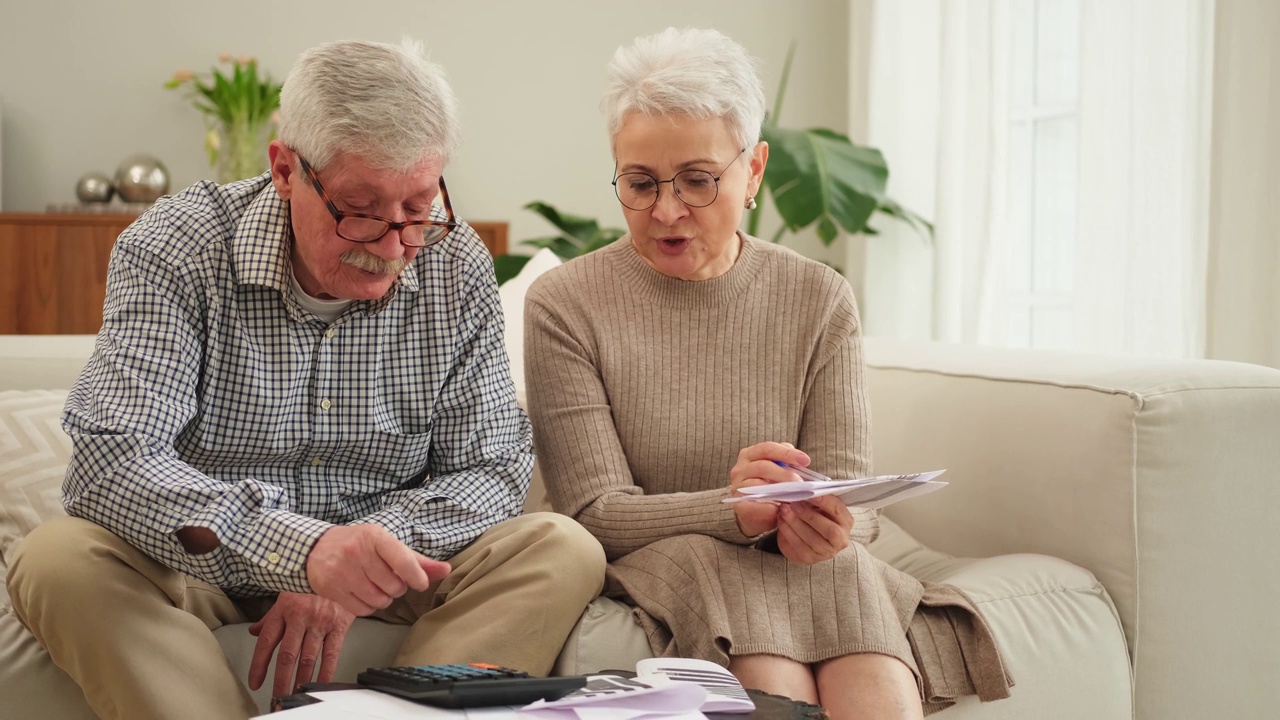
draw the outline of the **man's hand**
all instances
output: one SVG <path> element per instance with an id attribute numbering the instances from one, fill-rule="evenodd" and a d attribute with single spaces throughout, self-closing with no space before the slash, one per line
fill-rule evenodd
<path id="1" fill-rule="evenodd" d="M 291 694 L 298 685 L 312 681 L 319 660 L 318 682 L 328 682 L 333 678 L 345 636 L 356 617 L 333 601 L 312 595 L 281 593 L 275 603 L 263 618 L 250 626 L 249 632 L 257 638 L 248 678 L 250 689 L 257 690 L 264 681 L 273 652 L 277 657 L 273 694 L 277 696 Z"/>
<path id="2" fill-rule="evenodd" d="M 387 606 L 410 589 L 425 591 L 432 581 L 446 577 L 451 570 L 449 564 L 423 556 L 402 543 L 382 527 L 373 523 L 349 526 L 336 526 L 326 531 L 312 548 L 306 563 L 307 580 L 316 594 L 333 601 L 355 616 L 364 616 Z"/>
<path id="3" fill-rule="evenodd" d="M 785 462 L 804 467 L 808 466 L 810 458 L 789 443 L 763 442 L 741 449 L 737 462 L 730 471 L 730 495 L 737 495 L 740 488 L 771 483 L 796 481 L 800 478 L 792 471 L 778 465 L 774 461 Z M 752 537 L 773 529 L 778 523 L 778 504 L 765 501 L 733 503 L 739 528 L 745 536 Z"/>
<path id="4" fill-rule="evenodd" d="M 778 549 L 792 562 L 809 565 L 830 559 L 849 546 L 853 519 L 848 507 L 835 496 L 828 495 L 801 502 L 784 504 L 779 513 Z"/>

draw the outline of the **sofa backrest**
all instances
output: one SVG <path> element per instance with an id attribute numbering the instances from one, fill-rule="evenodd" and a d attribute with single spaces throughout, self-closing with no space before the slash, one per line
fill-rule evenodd
<path id="1" fill-rule="evenodd" d="M 0 335 L 0 390 L 68 389 L 76 378 L 92 352 L 96 335 Z"/>

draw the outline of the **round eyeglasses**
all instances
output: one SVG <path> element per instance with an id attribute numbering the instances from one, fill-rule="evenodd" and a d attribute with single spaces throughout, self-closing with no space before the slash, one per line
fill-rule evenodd
<path id="1" fill-rule="evenodd" d="M 392 229 L 399 230 L 400 242 L 407 247 L 425 247 L 441 242 L 458 224 L 451 205 L 443 176 L 439 177 L 439 186 L 446 214 L 446 221 L 433 220 L 397 222 L 374 215 L 339 210 L 327 194 L 307 161 L 298 154 L 301 167 L 336 222 L 336 235 L 346 240 L 359 243 L 369 243 L 378 241 Z"/>
<path id="2" fill-rule="evenodd" d="M 660 185 L 670 183 L 676 196 L 687 206 L 698 209 L 712 204 L 718 196 L 718 183 L 728 169 L 747 151 L 744 147 L 717 176 L 705 170 L 691 169 L 682 170 L 667 180 L 659 180 L 646 172 L 628 172 L 616 176 L 612 183 L 617 197 L 623 206 L 636 211 L 647 210 L 655 205 L 659 196 Z"/>

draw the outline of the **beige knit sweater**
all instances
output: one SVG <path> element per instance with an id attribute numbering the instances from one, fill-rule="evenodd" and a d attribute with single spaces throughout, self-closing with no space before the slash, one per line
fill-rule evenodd
<path id="1" fill-rule="evenodd" d="M 725 502 L 730 470 L 742 448 L 766 440 L 792 443 L 812 457 L 811 468 L 835 478 L 870 474 L 870 448 L 858 318 L 850 286 L 830 268 L 775 245 L 746 237 L 735 265 L 720 277 L 695 283 L 665 276 L 648 267 L 625 238 L 545 274 L 530 289 L 525 308 L 525 362 L 536 449 L 550 499 L 557 511 L 573 516 L 601 541 L 610 560 L 610 590 L 636 604 L 655 653 L 699 657 L 727 664 L 729 655 L 770 653 L 808 663 L 855 652 L 878 652 L 898 657 L 918 673 L 924 698 L 938 708 L 957 695 L 978 691 L 986 700 L 1007 695 L 1007 681 L 989 633 L 966 597 L 950 588 L 931 588 L 873 558 L 865 548 L 879 530 L 874 512 L 855 511 L 854 545 L 832 560 L 807 567 L 751 547 Z M 914 629 L 926 627 L 931 638 L 921 644 Z M 964 657 L 982 658 L 979 669 Z"/>

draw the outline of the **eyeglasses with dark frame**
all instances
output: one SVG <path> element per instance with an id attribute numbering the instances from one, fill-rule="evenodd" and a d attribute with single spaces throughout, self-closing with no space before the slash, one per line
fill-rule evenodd
<path id="1" fill-rule="evenodd" d="M 451 205 L 443 175 L 439 179 L 439 187 L 447 217 L 445 221 L 430 220 L 398 222 L 370 214 L 340 211 L 327 194 L 310 165 L 302 156 L 298 156 L 301 167 L 335 221 L 337 235 L 346 240 L 358 243 L 370 243 L 378 241 L 392 229 L 399 230 L 401 243 L 408 247 L 426 247 L 442 242 L 458 224 Z"/>
<path id="2" fill-rule="evenodd" d="M 712 204 L 718 198 L 718 182 L 733 164 L 749 149 L 744 147 L 716 176 L 706 170 L 690 169 L 682 170 L 667 180 L 659 180 L 645 172 L 630 172 L 616 175 L 612 183 L 615 189 L 615 194 L 624 207 L 638 211 L 647 210 L 655 205 L 659 197 L 661 184 L 670 183 L 677 198 L 688 207 L 699 208 Z"/>

